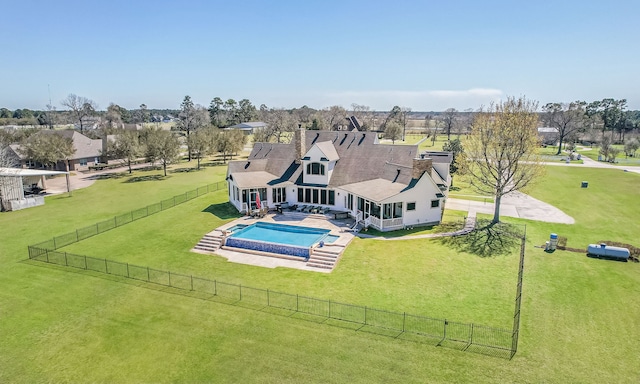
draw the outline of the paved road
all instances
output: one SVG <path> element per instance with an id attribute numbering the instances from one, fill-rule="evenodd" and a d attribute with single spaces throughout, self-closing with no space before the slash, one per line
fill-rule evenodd
<path id="1" fill-rule="evenodd" d="M 559 161 L 557 162 L 545 162 L 544 165 L 557 166 L 577 167 L 588 168 L 605 168 L 614 169 L 622 171 L 629 172 L 640 173 L 640 166 L 627 166 L 613 165 L 609 163 L 597 161 L 582 155 L 583 164 L 575 163 L 568 163 Z"/>

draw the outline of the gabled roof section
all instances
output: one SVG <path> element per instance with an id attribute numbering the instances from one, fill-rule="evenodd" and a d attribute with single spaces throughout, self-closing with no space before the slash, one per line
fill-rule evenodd
<path id="1" fill-rule="evenodd" d="M 339 159 L 340 158 L 332 142 L 330 141 L 325 141 L 314 144 L 325 156 L 324 157 L 329 161 L 334 161 Z"/>
<path id="2" fill-rule="evenodd" d="M 412 185 L 412 175 L 413 159 L 419 155 L 417 145 L 402 145 L 378 144 L 377 135 L 371 132 L 318 131 L 307 131 L 305 135 L 305 148 L 309 149 L 316 145 L 325 155 L 328 160 L 337 159 L 328 187 L 336 187 L 378 179 L 383 180 L 373 183 L 379 186 L 390 187 L 394 191 L 404 189 Z M 244 172 L 265 171 L 275 176 L 271 182 L 282 183 L 286 182 L 301 183 L 302 166 L 295 164 L 296 151 L 295 142 L 286 144 L 280 143 L 256 143 L 247 160 L 233 161 L 229 163 L 228 175 Z"/>

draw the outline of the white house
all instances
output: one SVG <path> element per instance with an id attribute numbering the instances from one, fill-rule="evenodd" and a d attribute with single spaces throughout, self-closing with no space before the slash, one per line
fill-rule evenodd
<path id="1" fill-rule="evenodd" d="M 418 146 L 379 144 L 376 134 L 368 132 L 305 131 L 299 128 L 290 144 L 256 143 L 247 160 L 230 161 L 227 173 L 229 200 L 240 212 L 245 213 L 255 209 L 258 198 L 262 207 L 275 208 L 277 204 L 321 206 L 336 211 L 347 212 L 365 225 L 384 231 L 400 229 L 408 226 L 429 225 L 440 223 L 450 182 L 449 167 L 453 155 L 447 152 L 431 152 L 419 153 Z"/>

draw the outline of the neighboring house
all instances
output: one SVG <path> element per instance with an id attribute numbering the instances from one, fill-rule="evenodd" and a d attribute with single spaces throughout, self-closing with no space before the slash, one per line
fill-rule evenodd
<path id="1" fill-rule="evenodd" d="M 0 168 L 0 210 L 7 211 L 13 211 L 45 204 L 44 197 L 40 193 L 46 190 L 46 185 L 45 176 L 64 174 L 67 172 L 61 172 L 15 168 Z"/>
<path id="2" fill-rule="evenodd" d="M 259 129 L 267 127 L 267 124 L 263 122 L 247 122 L 238 124 L 234 125 L 224 129 L 238 129 L 242 131 L 246 134 L 253 134 L 255 129 Z"/>
<path id="3" fill-rule="evenodd" d="M 261 207 L 273 208 L 282 203 L 321 206 L 336 211 L 347 212 L 364 225 L 384 231 L 400 229 L 408 226 L 429 225 L 440 223 L 450 182 L 449 167 L 453 155 L 447 152 L 433 152 L 419 153 L 417 146 L 379 144 L 376 134 L 361 132 L 309 131 L 297 129 L 290 144 L 256 143 L 247 160 L 229 162 L 227 174 L 229 200 L 242 214 L 255 210 L 258 195 Z"/>
<path id="4" fill-rule="evenodd" d="M 55 134 L 72 139 L 75 152 L 69 160 L 69 171 L 77 171 L 88 170 L 90 166 L 100 163 L 103 147 L 103 142 L 100 138 L 95 140 L 87 137 L 75 130 L 42 130 L 36 134 Z M 20 152 L 20 146 L 15 144 L 10 146 L 14 153 L 20 157 L 21 168 L 41 168 L 41 165 L 33 162 Z M 66 166 L 65 161 L 59 161 L 53 169 L 66 172 Z"/>
<path id="5" fill-rule="evenodd" d="M 538 134 L 540 138 L 540 142 L 543 144 L 548 145 L 552 145 L 556 143 L 558 139 L 559 132 L 557 128 L 549 127 L 539 127 L 538 130 Z"/>

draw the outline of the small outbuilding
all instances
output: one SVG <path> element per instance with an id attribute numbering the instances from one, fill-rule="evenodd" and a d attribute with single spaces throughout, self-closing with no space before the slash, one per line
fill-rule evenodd
<path id="1" fill-rule="evenodd" d="M 0 206 L 2 210 L 9 211 L 19 210 L 44 204 L 44 196 L 40 194 L 46 190 L 46 181 L 45 176 L 51 175 L 64 174 L 68 175 L 68 172 L 15 168 L 0 168 Z"/>

